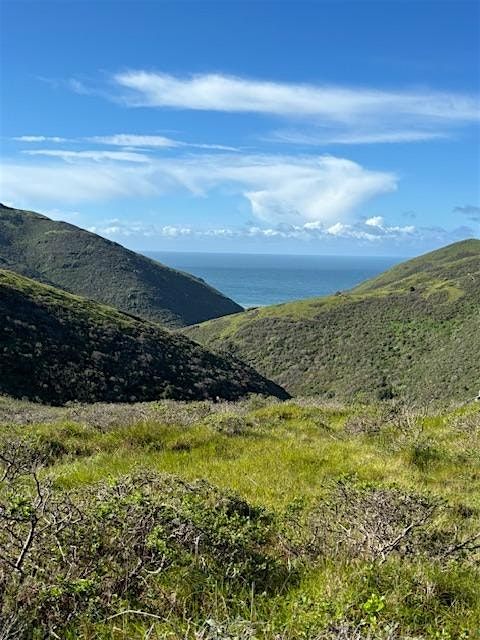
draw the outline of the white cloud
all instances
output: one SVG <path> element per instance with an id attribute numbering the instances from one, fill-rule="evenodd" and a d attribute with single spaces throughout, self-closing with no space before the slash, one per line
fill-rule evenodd
<path id="1" fill-rule="evenodd" d="M 133 147 L 171 148 L 186 147 L 228 151 L 238 151 L 235 147 L 217 144 L 197 143 L 192 143 L 181 141 L 158 135 L 128 134 L 115 134 L 110 136 L 95 136 L 86 139 L 92 142 L 116 146 Z"/>
<path id="2" fill-rule="evenodd" d="M 472 230 L 466 226 L 450 230 L 438 227 L 421 227 L 392 225 L 385 222 L 382 217 L 382 225 L 367 225 L 365 221 L 348 224 L 338 221 L 329 226 L 319 222 L 300 225 L 281 225 L 274 227 L 247 226 L 243 227 L 222 227 L 203 229 L 182 225 L 159 225 L 131 222 L 107 221 L 89 229 L 92 231 L 111 238 L 121 240 L 125 238 L 141 243 L 143 238 L 153 238 L 171 240 L 177 240 L 181 238 L 189 238 L 197 240 L 208 239 L 218 239 L 235 242 L 256 239 L 271 242 L 297 241 L 318 243 L 322 246 L 345 246 L 344 242 L 354 241 L 357 245 L 366 247 L 374 245 L 377 252 L 380 247 L 396 247 L 406 255 L 415 247 L 422 249 L 440 246 L 463 239 L 472 235 Z"/>
<path id="3" fill-rule="evenodd" d="M 278 164 L 274 162 L 256 168 L 256 175 L 249 176 L 253 187 L 258 185 L 258 189 L 245 192 L 245 196 L 250 200 L 253 213 L 262 220 L 268 221 L 297 223 L 301 221 L 328 221 L 350 213 L 362 203 L 377 195 L 396 189 L 396 177 L 390 173 L 371 171 L 351 161 L 335 157 L 323 156 L 311 161 L 312 159 L 296 162 L 289 161 Z"/>
<path id="4" fill-rule="evenodd" d="M 349 226 L 339 222 L 337 222 L 326 230 L 328 234 L 336 236 L 340 236 L 344 235 L 346 231 L 350 228 Z M 313 227 L 307 227 L 310 229 L 320 230 L 321 232 L 321 227 L 317 226 Z"/>
<path id="5" fill-rule="evenodd" d="M 63 143 L 69 140 L 66 138 L 55 136 L 31 135 L 22 135 L 24 136 L 13 137 L 12 139 L 16 141 L 29 143 L 46 142 Z"/>
<path id="6" fill-rule="evenodd" d="M 406 226 L 390 225 L 386 224 L 383 217 L 379 216 L 375 216 L 368 219 L 364 222 L 358 222 L 354 224 L 345 224 L 339 222 L 324 230 L 326 233 L 337 237 L 346 238 L 351 238 L 371 242 L 382 241 L 386 239 L 402 239 L 408 236 L 415 235 L 418 231 L 415 226 L 410 225 Z"/>
<path id="7" fill-rule="evenodd" d="M 174 148 L 180 146 L 184 143 L 167 137 L 156 135 L 121 134 L 120 134 L 116 134 L 108 136 L 93 136 L 86 139 L 92 142 L 116 146 L 132 147 Z"/>
<path id="8" fill-rule="evenodd" d="M 28 150 L 21 152 L 26 155 L 35 156 L 46 156 L 59 158 L 63 160 L 72 162 L 77 161 L 91 160 L 98 162 L 107 160 L 131 162 L 149 162 L 150 158 L 146 155 L 131 151 L 107 151 L 87 150 L 81 151 L 59 150 L 39 149 L 41 150 Z"/>
<path id="9" fill-rule="evenodd" d="M 112 146 L 129 147 L 158 148 L 174 148 L 185 147 L 210 150 L 231 151 L 239 151 L 236 147 L 218 144 L 202 143 L 194 143 L 177 140 L 163 136 L 158 135 L 140 134 L 127 134 L 123 133 L 104 136 L 94 136 L 79 138 L 67 138 L 55 136 L 33 135 L 24 135 L 10 138 L 18 142 L 31 143 L 49 142 L 60 143 L 76 143 L 87 142 Z"/>
<path id="10" fill-rule="evenodd" d="M 393 124 L 393 129 L 379 132 L 375 126 L 370 130 L 348 131 L 344 133 L 334 131 L 320 134 L 315 128 L 309 131 L 303 132 L 288 130 L 278 130 L 271 133 L 265 140 L 269 141 L 294 144 L 317 146 L 336 144 L 354 145 L 367 144 L 388 144 L 418 142 L 422 142 L 450 138 L 449 134 L 441 132 L 428 131 L 424 130 L 396 130 Z"/>
<path id="11" fill-rule="evenodd" d="M 94 233 L 109 237 L 133 237 L 138 236 L 146 238 L 151 237 L 175 238 L 196 235 L 203 235 L 203 232 L 195 232 L 192 228 L 184 226 L 183 227 L 171 225 L 156 225 L 146 224 L 140 221 L 128 222 L 123 222 L 117 219 L 114 219 L 99 225 L 89 227 L 88 230 Z"/>
<path id="12" fill-rule="evenodd" d="M 383 217 L 379 216 L 374 216 L 372 217 L 367 219 L 365 222 L 366 225 L 372 227 L 382 228 L 384 223 L 384 221 Z"/>
<path id="13" fill-rule="evenodd" d="M 306 157 L 253 155 L 191 155 L 166 159 L 158 158 L 153 159 L 131 152 L 75 152 L 56 150 L 37 150 L 29 153 L 53 156 L 71 163 L 70 168 L 62 164 L 34 165 L 5 164 L 1 177 L 2 191 L 9 199 L 23 201 L 71 202 L 144 195 L 157 195 L 185 191 L 197 196 L 205 196 L 214 189 L 227 189 L 229 193 L 243 195 L 250 203 L 253 214 L 261 220 L 275 224 L 286 223 L 298 225 L 313 221 L 330 222 L 351 216 L 356 207 L 377 195 L 396 189 L 397 177 L 391 173 L 369 170 L 350 160 L 329 156 Z M 112 160 L 135 161 L 137 165 L 127 167 L 111 162 Z M 98 164 L 92 161 L 104 160 Z"/>
<path id="14" fill-rule="evenodd" d="M 368 227 L 375 229 L 378 234 L 378 232 L 387 233 L 405 233 L 407 234 L 415 232 L 415 226 L 411 225 L 399 226 L 386 226 L 383 216 L 374 216 L 365 220 L 364 224 Z"/>
<path id="15" fill-rule="evenodd" d="M 166 73 L 131 70 L 115 74 L 114 81 L 129 92 L 124 99 L 132 106 L 143 106 L 233 112 L 248 112 L 293 117 L 305 117 L 337 122 L 352 122 L 370 116 L 387 115 L 390 119 L 410 117 L 448 121 L 477 121 L 480 115 L 476 97 L 458 93 L 427 90 L 389 91 L 366 88 L 356 88 L 307 84 L 286 83 L 249 79 L 219 74 L 200 74 L 183 77 L 177 77 Z"/>
<path id="16" fill-rule="evenodd" d="M 17 206 L 38 208 L 43 202 L 49 205 L 68 204 L 103 201 L 121 198 L 147 197 L 158 194 L 159 190 L 151 178 L 151 171 L 148 165 L 93 164 L 84 162 L 79 164 L 32 165 L 28 164 L 4 163 L 0 172 L 0 189 L 5 198 L 16 203 Z"/>
<path id="17" fill-rule="evenodd" d="M 296 224 L 314 220 L 329 220 L 350 214 L 356 207 L 370 198 L 395 189 L 397 180 L 393 174 L 368 170 L 349 160 L 330 156 L 306 157 L 249 155 L 244 156 L 205 157 L 201 163 L 198 158 L 187 159 L 182 162 L 163 165 L 177 181 L 195 194 L 202 195 L 210 189 L 223 184 L 231 185 L 238 190 L 250 201 L 252 213 L 258 218 L 268 222 Z"/>
<path id="18" fill-rule="evenodd" d="M 182 146 L 193 147 L 193 148 L 209 150 L 216 150 L 236 152 L 240 150 L 236 147 L 225 145 L 216 144 L 202 143 L 183 143 Z"/>

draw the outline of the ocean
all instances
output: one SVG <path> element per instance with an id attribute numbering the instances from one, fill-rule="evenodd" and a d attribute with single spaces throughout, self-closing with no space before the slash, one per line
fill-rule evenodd
<path id="1" fill-rule="evenodd" d="M 176 269 L 188 272 L 201 278 L 244 307 L 263 306 L 317 296 L 328 295 L 340 290 L 346 290 L 402 261 L 399 257 L 377 257 L 302 255 L 232 254 L 215 253 L 143 252 L 148 256 Z"/>

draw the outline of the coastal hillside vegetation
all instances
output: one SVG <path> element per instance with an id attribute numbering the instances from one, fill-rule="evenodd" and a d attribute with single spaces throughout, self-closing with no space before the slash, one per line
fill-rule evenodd
<path id="1" fill-rule="evenodd" d="M 463 400 L 475 397 L 480 387 L 480 240 L 466 240 L 401 264 L 351 290 L 329 296 L 256 309 L 187 328 L 186 335 L 219 352 L 235 354 L 294 394 L 316 394 L 326 398 L 367 399 L 408 398 L 441 401 L 445 398 Z"/>
<path id="2" fill-rule="evenodd" d="M 170 326 L 183 326 L 241 311 L 240 306 L 198 278 L 170 268 L 156 261 L 129 250 L 118 244 L 68 223 L 55 221 L 36 213 L 0 205 L 0 267 L 117 308 L 123 311 Z"/>
<path id="3" fill-rule="evenodd" d="M 289 397 L 282 389 L 264 378 L 250 367 L 234 359 L 213 354 L 185 337 L 171 332 L 154 323 L 120 312 L 112 308 L 37 282 L 6 270 L 0 270 L 0 392 L 19 398 L 24 397 L 52 404 L 62 404 L 68 401 L 132 401 L 166 398 L 188 399 L 217 398 L 234 399 L 250 393 Z"/>
<path id="4" fill-rule="evenodd" d="M 50 407 L 4 397 L 0 401 L 0 638 L 233 640 L 473 640 L 480 637 L 480 566 L 480 402 L 446 406 L 441 410 L 389 402 L 347 405 L 310 398 L 284 402 L 254 396 L 238 402 L 160 402 L 131 404 L 102 404 Z"/>

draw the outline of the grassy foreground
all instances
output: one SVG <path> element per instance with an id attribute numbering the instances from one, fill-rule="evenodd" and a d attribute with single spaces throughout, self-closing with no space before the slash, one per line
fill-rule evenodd
<path id="1" fill-rule="evenodd" d="M 480 638 L 480 404 L 473 403 L 440 412 L 389 404 L 347 406 L 308 399 L 282 403 L 255 397 L 234 403 L 164 401 L 131 405 L 75 405 L 53 408 L 4 398 L 0 400 L 0 480 L 0 638 L 139 638 L 271 640 L 317 639 Z"/>

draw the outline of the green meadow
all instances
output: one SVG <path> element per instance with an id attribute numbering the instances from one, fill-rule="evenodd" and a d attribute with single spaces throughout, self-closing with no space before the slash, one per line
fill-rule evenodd
<path id="1" fill-rule="evenodd" d="M 310 398 L 283 402 L 254 397 L 239 402 L 159 402 L 128 405 L 103 404 L 50 407 L 4 398 L 0 401 L 2 479 L 0 498 L 1 538 L 0 586 L 5 594 L 1 614 L 4 637 L 228 639 L 248 640 L 446 638 L 480 638 L 480 458 L 480 404 L 473 402 L 440 410 L 391 402 L 347 405 Z"/>

